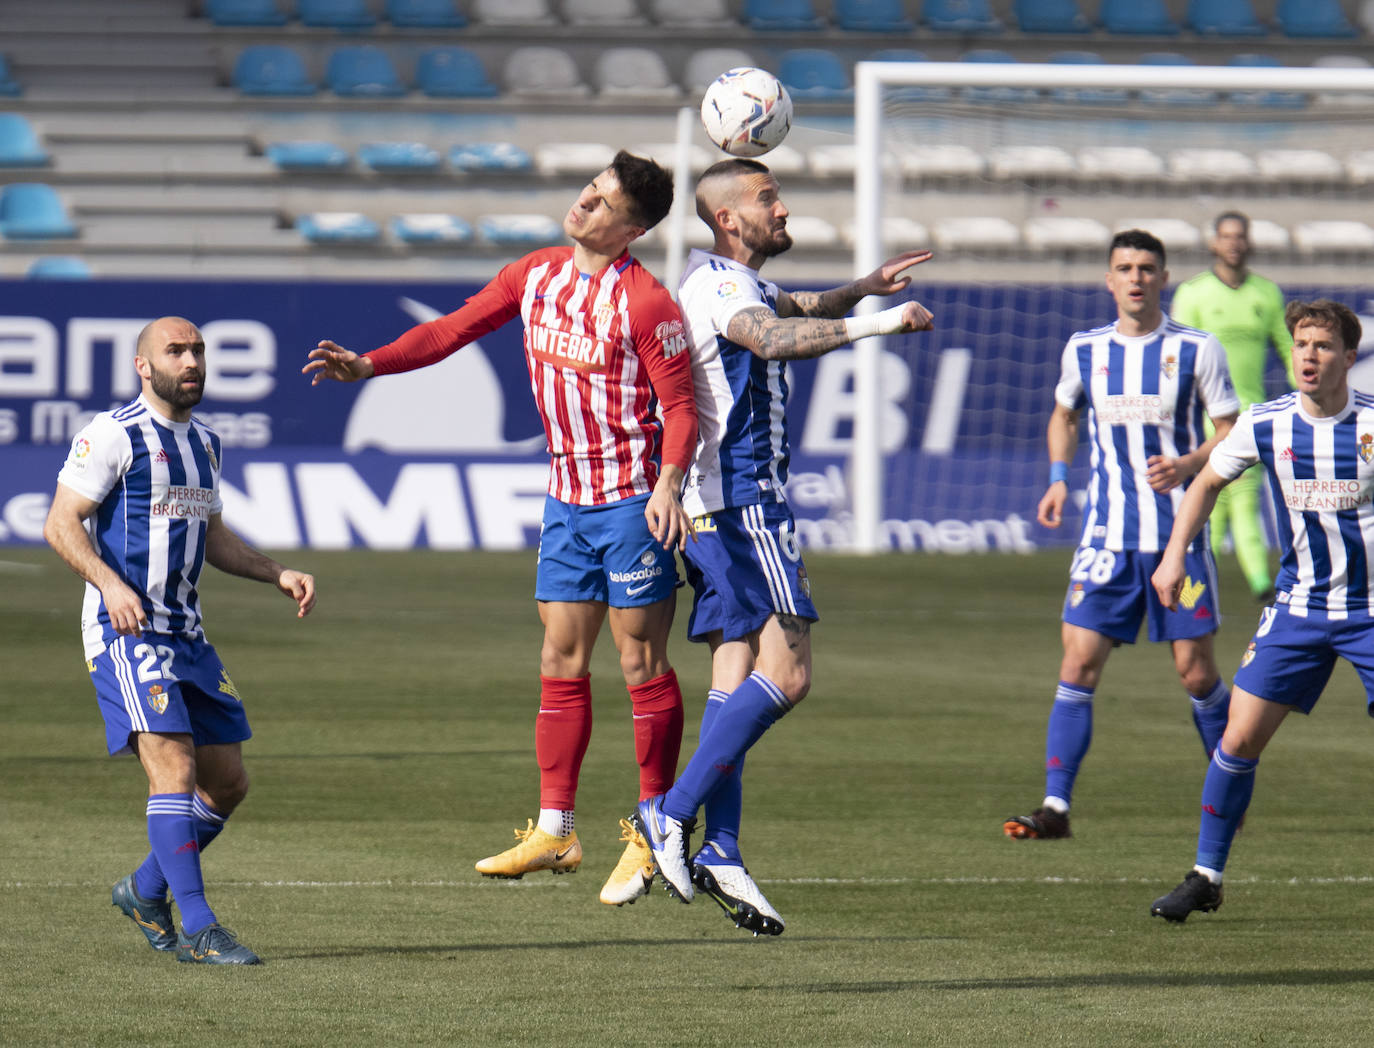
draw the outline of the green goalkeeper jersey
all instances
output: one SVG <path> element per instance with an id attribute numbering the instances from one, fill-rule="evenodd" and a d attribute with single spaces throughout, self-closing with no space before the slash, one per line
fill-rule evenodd
<path id="1" fill-rule="evenodd" d="M 1292 339 L 1284 323 L 1284 301 L 1279 287 L 1267 279 L 1250 272 L 1239 288 L 1228 287 L 1211 269 L 1181 284 L 1174 293 L 1170 314 L 1179 322 L 1214 334 L 1225 350 L 1234 386 L 1243 408 L 1268 399 L 1264 386 L 1268 347 L 1271 342 L 1283 362 L 1290 386 L 1292 382 L 1291 354 Z"/>

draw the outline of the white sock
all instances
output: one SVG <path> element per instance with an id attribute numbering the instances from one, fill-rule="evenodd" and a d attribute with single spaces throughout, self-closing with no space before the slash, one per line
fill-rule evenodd
<path id="1" fill-rule="evenodd" d="M 574 831 L 575 825 L 574 811 L 570 810 L 548 809 L 541 809 L 538 821 L 538 827 L 545 832 L 556 837 L 566 837 Z"/>
<path id="2" fill-rule="evenodd" d="M 1057 797 L 1046 796 L 1042 803 L 1042 807 L 1062 815 L 1067 815 L 1069 808 L 1068 803 L 1061 798 Z"/>
<path id="3" fill-rule="evenodd" d="M 1201 866 L 1195 865 L 1194 870 L 1204 876 L 1213 884 L 1221 884 L 1223 876 L 1222 872 Z"/>

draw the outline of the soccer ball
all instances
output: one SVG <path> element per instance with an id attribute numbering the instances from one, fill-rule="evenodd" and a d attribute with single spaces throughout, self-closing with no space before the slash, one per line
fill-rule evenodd
<path id="1" fill-rule="evenodd" d="M 782 83 L 768 71 L 752 67 L 736 67 L 725 72 L 708 86 L 701 104 L 701 121 L 712 142 L 729 154 L 742 157 L 759 156 L 778 146 L 789 132 L 792 113 L 792 102 Z"/>

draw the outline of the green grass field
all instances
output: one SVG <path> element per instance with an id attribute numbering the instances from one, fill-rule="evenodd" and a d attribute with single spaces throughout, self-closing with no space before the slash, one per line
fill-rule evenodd
<path id="1" fill-rule="evenodd" d="M 211 573 L 203 589 L 210 633 L 249 707 L 257 737 L 244 747 L 254 790 L 204 861 L 212 905 L 268 963 L 259 969 L 200 969 L 154 953 L 109 903 L 109 886 L 144 854 L 143 775 L 130 760 L 110 760 L 76 637 L 81 584 L 45 550 L 0 549 L 3 646 L 0 747 L 0 1041 L 7 1045 L 640 1045 L 1369 1045 L 1374 1017 L 1371 726 L 1354 672 L 1341 666 L 1314 718 L 1290 720 L 1264 758 L 1248 823 L 1233 852 L 1224 908 L 1175 927 L 1148 916 L 1148 905 L 1190 867 L 1204 760 L 1165 649 L 1145 644 L 1115 653 L 1097 698 L 1095 743 L 1078 783 L 1072 841 L 1015 843 L 1000 836 L 1000 820 L 1039 803 L 1044 724 L 1059 663 L 1057 611 L 1069 555 L 809 560 L 818 606 L 813 695 L 749 755 L 744 842 L 751 869 L 788 923 L 780 939 L 754 939 L 734 928 L 708 899 L 682 907 L 659 889 L 633 907 L 602 907 L 596 893 L 619 854 L 616 823 L 636 798 L 630 715 L 608 638 L 593 670 L 598 723 L 582 776 L 578 821 L 586 858 L 577 876 L 484 882 L 471 863 L 505 846 L 538 806 L 532 738 L 539 640 L 530 555 L 306 554 L 287 559 L 319 576 L 321 605 L 304 623 L 269 588 Z M 681 640 L 672 651 L 687 695 L 690 751 L 708 677 L 706 652 Z M 1254 610 L 1236 599 L 1217 646 L 1228 679 L 1252 630 Z M 1226 593 L 1244 592 L 1229 563 Z"/>

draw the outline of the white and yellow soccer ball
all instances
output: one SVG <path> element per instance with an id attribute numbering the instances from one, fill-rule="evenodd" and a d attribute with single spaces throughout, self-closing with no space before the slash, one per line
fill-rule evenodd
<path id="1" fill-rule="evenodd" d="M 778 146 L 790 131 L 793 107 L 791 99 L 782 83 L 771 73 L 755 67 L 736 67 L 725 72 L 709 85 L 702 101 L 700 113 L 703 126 L 713 143 L 729 154 L 741 157 L 759 156 Z"/>

